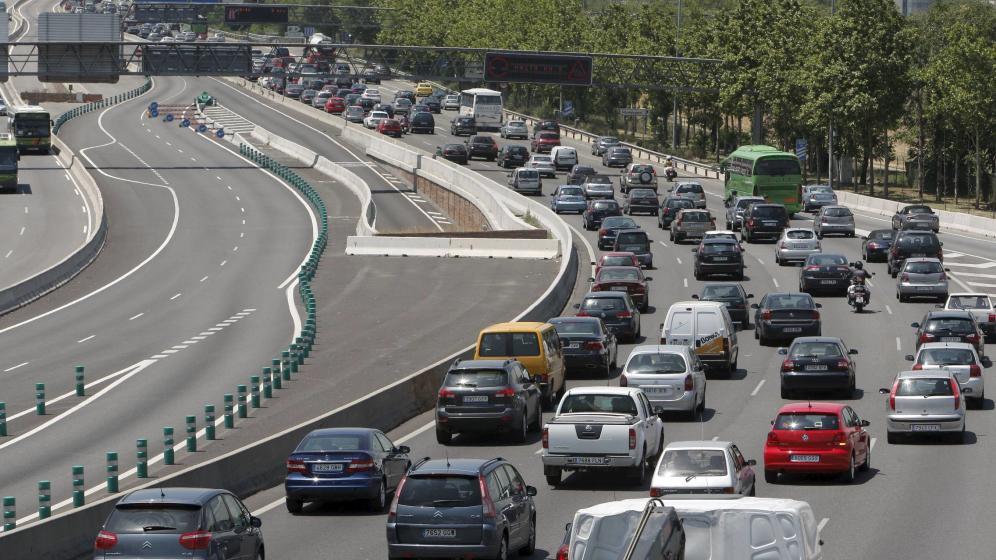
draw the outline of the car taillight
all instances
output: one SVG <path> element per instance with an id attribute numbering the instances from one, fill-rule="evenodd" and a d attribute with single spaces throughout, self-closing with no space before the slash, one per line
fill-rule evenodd
<path id="1" fill-rule="evenodd" d="M 972 343 L 978 343 L 980 339 L 979 335 L 977 333 L 975 334 L 969 335 L 965 337 L 966 341 Z"/>
<path id="2" fill-rule="evenodd" d="M 660 497 L 664 495 L 664 492 L 662 488 L 658 488 L 652 487 L 650 490 L 650 496 L 653 497 Z"/>
<path id="3" fill-rule="evenodd" d="M 920 344 L 921 343 L 925 343 L 930 341 L 934 339 L 935 335 L 928 333 L 922 333 L 919 339 Z"/>
<path id="4" fill-rule="evenodd" d="M 644 293 L 645 291 L 645 287 L 641 285 L 635 285 L 637 286 L 633 286 L 632 291 L 636 293 Z"/>
<path id="5" fill-rule="evenodd" d="M 484 513 L 484 519 L 496 519 L 496 508 L 484 477 L 483 476 L 479 476 L 480 493 L 482 497 L 482 502 Z"/>
<path id="6" fill-rule="evenodd" d="M 516 393 L 515 389 L 509 388 L 498 390 L 495 394 L 496 397 L 515 397 Z"/>
<path id="7" fill-rule="evenodd" d="M 542 448 L 547 449 L 549 448 L 549 429 L 544 426 L 542 433 Z"/>
<path id="8" fill-rule="evenodd" d="M 616 314 L 618 319 L 619 318 L 631 318 L 633 314 L 629 311 L 621 311 Z"/>
<path id="9" fill-rule="evenodd" d="M 444 388 L 439 390 L 438 395 L 439 398 L 454 398 L 455 396 L 455 392 L 451 390 Z"/>
<path id="10" fill-rule="evenodd" d="M 734 494 L 735 492 L 735 488 L 733 487 L 727 487 L 723 488 L 723 493 L 726 494 Z"/>
<path id="11" fill-rule="evenodd" d="M 667 207 L 666 206 L 663 210 L 663 214 L 664 216 L 668 216 L 670 212 L 671 209 Z"/>
<path id="12" fill-rule="evenodd" d="M 676 225 L 681 226 L 683 222 L 683 219 L 679 217 L 676 222 Z"/>
<path id="13" fill-rule="evenodd" d="M 599 341 L 590 341 L 585 344 L 585 349 L 590 350 L 601 350 L 604 348 L 603 344 Z"/>
<path id="14" fill-rule="evenodd" d="M 401 480 L 397 488 L 394 493 L 389 510 L 388 519 L 386 520 L 390 523 L 395 522 L 397 513 L 398 502 L 404 486 L 407 480 L 407 474 Z"/>
<path id="15" fill-rule="evenodd" d="M 790 359 L 787 359 L 782 362 L 781 369 L 782 372 L 786 372 L 791 371 L 794 367 L 794 361 Z"/>
<path id="16" fill-rule="evenodd" d="M 347 467 L 347 472 L 352 473 L 362 472 L 375 470 L 375 462 L 371 459 L 353 459 Z"/>
<path id="17" fill-rule="evenodd" d="M 784 241 L 779 240 L 778 245 L 777 244 L 778 249 L 784 249 L 785 246 Z"/>
<path id="18" fill-rule="evenodd" d="M 880 246 L 878 244 L 874 242 L 871 242 L 866 246 L 870 249 L 876 249 Z"/>
<path id="19" fill-rule="evenodd" d="M 712 227 L 715 228 L 715 218 L 710 218 L 710 222 Z"/>
<path id="20" fill-rule="evenodd" d="M 747 222 L 747 226 L 748 228 L 752 228 L 755 226 L 755 222 L 754 218 L 749 218 Z"/>
<path id="21" fill-rule="evenodd" d="M 951 388 L 954 399 L 954 410 L 959 410 L 960 394 L 960 386 L 957 380 L 952 378 L 953 379 L 949 379 L 949 384 Z"/>
<path id="22" fill-rule="evenodd" d="M 684 390 L 686 391 L 690 391 L 694 388 L 692 376 L 687 374 L 684 380 Z"/>
<path id="23" fill-rule="evenodd" d="M 889 407 L 891 411 L 896 412 L 896 395 L 898 388 L 899 380 L 897 379 L 894 383 L 889 395 Z"/>
<path id="24" fill-rule="evenodd" d="M 209 531 L 195 531 L 181 534 L 179 538 L 179 542 L 185 549 L 192 550 L 203 550 L 209 547 L 212 535 Z"/>
<path id="25" fill-rule="evenodd" d="M 970 373 L 970 377 L 982 377 L 982 370 L 979 364 L 972 364 L 969 369 Z"/>
<path id="26" fill-rule="evenodd" d="M 773 445 L 778 445 L 780 442 L 778 437 L 775 433 L 775 432 L 772 431 L 768 433 L 767 438 L 767 443 Z"/>
<path id="27" fill-rule="evenodd" d="M 286 463 L 286 468 L 288 473 L 300 473 L 304 474 L 307 472 L 307 468 L 302 460 L 295 460 L 289 459 Z"/>
<path id="28" fill-rule="evenodd" d="M 605 228 L 601 228 L 599 231 L 599 235 L 602 236 L 604 236 L 608 234 L 609 232 L 609 230 Z"/>
<path id="29" fill-rule="evenodd" d="M 990 313 L 988 316 L 988 322 L 992 323 L 996 322 L 996 313 Z"/>
<path id="30" fill-rule="evenodd" d="M 108 550 L 113 548 L 118 543 L 118 538 L 116 534 L 112 532 L 101 530 L 97 535 L 94 546 L 98 550 Z"/>
<path id="31" fill-rule="evenodd" d="M 569 543 L 563 543 L 557 551 L 556 560 L 568 560 Z"/>
<path id="32" fill-rule="evenodd" d="M 923 368 L 921 363 L 916 363 L 912 366 L 911 370 L 918 371 L 918 370 L 922 370 Z"/>
<path id="33" fill-rule="evenodd" d="M 907 273 L 903 273 L 901 276 L 901 281 L 904 282 L 908 282 L 909 280 L 909 276 Z"/>
<path id="34" fill-rule="evenodd" d="M 586 317 L 591 315 L 586 311 L 580 309 L 576 315 L 576 316 L 581 317 Z"/>
<path id="35" fill-rule="evenodd" d="M 591 286 L 590 291 L 595 292 L 604 290 L 600 284 L 596 283 Z"/>
<path id="36" fill-rule="evenodd" d="M 847 445 L 847 439 L 843 433 L 837 432 L 829 444 L 832 448 L 832 446 L 839 446 L 843 447 Z"/>
<path id="37" fill-rule="evenodd" d="M 848 360 L 846 359 L 839 359 L 836 365 L 837 369 L 845 370 L 849 368 L 850 364 Z"/>
<path id="38" fill-rule="evenodd" d="M 892 246 L 890 250 L 890 254 L 893 256 L 897 256 L 898 254 L 898 249 L 896 246 Z"/>
<path id="39" fill-rule="evenodd" d="M 770 320 L 772 317 L 771 311 L 766 309 L 761 313 L 762 320 Z"/>
<path id="40" fill-rule="evenodd" d="M 813 320 L 820 320 L 821 316 L 820 317 L 820 312 L 816 310 L 811 311 L 811 316 Z"/>
<path id="41" fill-rule="evenodd" d="M 946 273 L 942 272 L 940 275 L 940 280 L 945 281 L 948 279 Z"/>
<path id="42" fill-rule="evenodd" d="M 637 440 L 636 432 L 635 428 L 629 428 L 629 449 L 632 450 L 636 448 Z"/>

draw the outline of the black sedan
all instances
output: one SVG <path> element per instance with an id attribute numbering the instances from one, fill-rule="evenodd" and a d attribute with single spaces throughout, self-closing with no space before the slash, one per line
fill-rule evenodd
<path id="1" fill-rule="evenodd" d="M 591 200 L 588 205 L 582 216 L 585 230 L 595 230 L 607 216 L 622 216 L 621 206 L 614 200 Z"/>
<path id="2" fill-rule="evenodd" d="M 693 249 L 694 256 L 694 276 L 698 281 L 709 275 L 720 274 L 726 274 L 731 275 L 740 280 L 744 279 L 744 270 L 743 251 L 738 241 L 727 238 L 711 238 L 702 241 L 697 249 Z"/>
<path id="3" fill-rule="evenodd" d="M 471 136 L 477 133 L 476 119 L 474 117 L 462 116 L 452 120 L 450 127 L 450 133 L 453 135 L 467 135 Z"/>
<path id="4" fill-rule="evenodd" d="M 617 365 L 618 349 L 616 337 L 608 331 L 601 319 L 594 317 L 558 317 L 548 320 L 556 329 L 563 348 L 565 364 L 568 371 L 592 371 L 597 373 L 604 372 L 608 376 Z"/>
<path id="5" fill-rule="evenodd" d="M 807 293 L 822 292 L 832 292 L 841 295 L 846 295 L 853 272 L 846 257 L 838 254 L 820 253 L 808 256 L 800 271 L 799 284 L 799 291 Z"/>
<path id="6" fill-rule="evenodd" d="M 430 96 L 423 99 L 422 103 L 427 106 L 432 113 L 441 114 L 441 103 L 438 97 Z"/>
<path id="7" fill-rule="evenodd" d="M 443 146 L 442 153 L 443 157 L 447 160 L 462 164 L 467 164 L 469 157 L 465 144 L 447 144 Z"/>
<path id="8" fill-rule="evenodd" d="M 638 340 L 641 332 L 640 325 L 641 315 L 632 299 L 626 292 L 618 291 L 588 292 L 580 304 L 575 304 L 578 317 L 593 317 L 600 318 L 611 333 L 622 339 L 632 343 Z"/>
<path id="9" fill-rule="evenodd" d="M 741 284 L 733 283 L 713 283 L 704 285 L 701 293 L 691 297 L 701 301 L 715 301 L 724 303 L 732 321 L 741 324 L 744 329 L 749 328 L 748 301 L 755 295 L 747 293 Z"/>
<path id="10" fill-rule="evenodd" d="M 766 345 L 775 340 L 790 340 L 800 336 L 820 336 L 822 332 L 820 312 L 821 305 L 815 302 L 811 295 L 804 293 L 790 293 L 781 292 L 766 294 L 758 304 L 752 304 L 751 308 L 755 309 L 755 324 L 754 335 L 761 345 Z"/>
<path id="11" fill-rule="evenodd" d="M 567 184 L 580 185 L 584 183 L 586 177 L 597 175 L 597 171 L 592 167 L 587 165 L 577 164 L 572 167 L 572 168 L 567 175 Z"/>
<path id="12" fill-rule="evenodd" d="M 621 216 L 605 216 L 601 222 L 598 235 L 597 245 L 600 250 L 607 250 L 612 248 L 618 231 L 624 229 L 639 229 L 638 225 L 632 218 Z"/>
<path id="13" fill-rule="evenodd" d="M 657 215 L 659 211 L 659 201 L 655 190 L 648 188 L 634 188 L 629 191 L 625 206 L 625 214 L 633 214 L 639 212 L 645 212 L 651 215 Z"/>
<path id="14" fill-rule="evenodd" d="M 856 367 L 855 360 L 851 357 L 858 354 L 857 349 L 848 349 L 843 341 L 836 337 L 800 337 L 795 339 L 789 348 L 780 348 L 778 354 L 786 356 L 781 366 L 780 377 L 782 398 L 791 398 L 796 392 L 827 391 L 841 392 L 850 399 L 855 397 L 855 373 Z"/>
<path id="15" fill-rule="evenodd" d="M 867 236 L 862 236 L 862 258 L 867 262 L 879 261 L 883 262 L 887 261 L 889 250 L 891 249 L 895 235 L 894 231 L 890 229 L 871 230 Z"/>
<path id="16" fill-rule="evenodd" d="M 658 227 L 661 229 L 669 229 L 671 223 L 675 218 L 681 209 L 692 209 L 695 205 L 693 199 L 682 197 L 668 197 L 661 205 L 658 217 Z"/>
<path id="17" fill-rule="evenodd" d="M 502 146 L 497 155 L 497 163 L 499 167 L 508 168 L 521 167 L 529 158 L 529 151 L 526 146 L 508 144 Z"/>
<path id="18" fill-rule="evenodd" d="M 497 143 L 491 136 L 475 135 L 467 140 L 465 143 L 467 146 L 470 158 L 479 157 L 493 162 L 497 158 L 499 149 Z"/>

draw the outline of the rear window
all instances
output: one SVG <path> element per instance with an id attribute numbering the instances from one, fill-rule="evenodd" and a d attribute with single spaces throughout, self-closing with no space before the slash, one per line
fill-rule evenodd
<path id="1" fill-rule="evenodd" d="M 810 296 L 805 294 L 783 294 L 781 295 L 775 295 L 771 296 L 766 299 L 766 307 L 770 309 L 814 309 L 814 302 Z"/>
<path id="2" fill-rule="evenodd" d="M 585 181 L 589 183 L 604 184 L 611 184 L 612 182 L 610 178 L 606 176 L 602 175 L 592 175 Z"/>
<path id="3" fill-rule="evenodd" d="M 480 483 L 478 477 L 444 475 L 440 476 L 428 475 L 413 475 L 408 477 L 400 493 L 398 500 L 399 505 L 421 507 L 468 507 L 481 505 Z"/>
<path id="4" fill-rule="evenodd" d="M 542 133 L 538 136 L 542 139 L 559 139 L 559 134 L 551 132 L 544 132 L 546 133 Z"/>
<path id="5" fill-rule="evenodd" d="M 623 268 L 604 268 L 600 270 L 597 279 L 600 282 L 614 282 L 618 281 L 637 282 L 641 280 L 641 275 L 638 269 L 629 267 Z"/>
<path id="6" fill-rule="evenodd" d="M 695 184 L 688 185 L 687 184 L 678 186 L 675 191 L 677 193 L 684 193 L 689 192 L 696 193 L 700 193 L 704 192 L 702 186 Z"/>
<path id="7" fill-rule="evenodd" d="M 970 365 L 975 363 L 975 357 L 974 353 L 971 349 L 963 348 L 936 348 L 923 350 L 918 357 L 917 363 L 923 365 L 943 366 L 946 365 Z"/>
<path id="8" fill-rule="evenodd" d="M 484 136 L 476 136 L 472 138 L 471 143 L 478 144 L 484 144 L 491 145 L 495 144 L 495 140 L 490 137 Z"/>
<path id="9" fill-rule="evenodd" d="M 508 153 L 513 154 L 527 154 L 528 152 L 527 148 L 523 146 L 512 146 L 508 148 Z"/>
<path id="10" fill-rule="evenodd" d="M 629 194 L 630 198 L 656 198 L 656 194 L 653 190 L 649 189 L 632 189 Z"/>
<path id="11" fill-rule="evenodd" d="M 690 200 L 686 199 L 670 199 L 666 202 L 665 207 L 672 208 L 691 208 L 694 206 L 694 202 Z"/>
<path id="12" fill-rule="evenodd" d="M 815 236 L 814 232 L 809 230 L 791 230 L 787 231 L 785 235 L 787 239 L 802 240 L 809 239 L 813 239 Z"/>
<path id="13" fill-rule="evenodd" d="M 900 380 L 896 390 L 896 396 L 953 396 L 953 390 L 951 384 L 951 380 L 947 378 L 909 378 Z"/>
<path id="14" fill-rule="evenodd" d="M 786 211 L 784 207 L 780 206 L 755 206 L 752 211 L 752 216 L 763 218 L 777 218 L 782 219 L 786 217 Z"/>
<path id="15" fill-rule="evenodd" d="M 580 309 L 588 311 L 620 311 L 625 310 L 625 302 L 620 298 L 616 298 L 586 298 L 582 303 Z"/>
<path id="16" fill-rule="evenodd" d="M 536 356 L 540 354 L 537 335 L 533 332 L 502 332 L 498 333 L 485 333 L 481 339 L 479 355 L 483 357 L 526 356 Z"/>
<path id="17" fill-rule="evenodd" d="M 631 153 L 630 152 L 629 148 L 623 147 L 614 147 L 609 151 L 613 154 L 620 155 L 628 155 Z"/>
<path id="18" fill-rule="evenodd" d="M 538 171 L 529 169 L 521 169 L 517 171 L 517 175 L 520 179 L 523 178 L 529 178 L 534 179 L 539 177 Z"/>
<path id="19" fill-rule="evenodd" d="M 794 159 L 763 159 L 755 163 L 754 172 L 755 175 L 771 175 L 775 176 L 790 175 L 797 175 L 801 173 L 798 160 Z"/>
<path id="20" fill-rule="evenodd" d="M 869 239 L 882 240 L 888 239 L 891 240 L 894 236 L 894 232 L 891 230 L 876 230 L 871 232 L 868 236 Z"/>
<path id="21" fill-rule="evenodd" d="M 820 358 L 829 358 L 842 357 L 842 353 L 840 348 L 836 343 L 828 342 L 802 342 L 793 344 L 789 352 L 789 356 L 799 358 L 803 357 Z"/>
<path id="22" fill-rule="evenodd" d="M 596 172 L 592 167 L 584 166 L 577 166 L 571 171 L 576 175 L 594 175 Z"/>
<path id="23" fill-rule="evenodd" d="M 988 297 L 984 296 L 979 296 L 972 295 L 968 296 L 953 296 L 949 298 L 947 307 L 954 309 L 990 309 L 991 305 Z"/>
<path id="24" fill-rule="evenodd" d="M 670 450 L 665 452 L 660 464 L 658 474 L 664 476 L 688 476 L 692 475 L 713 476 L 720 476 L 728 474 L 728 469 L 725 454 L 722 450 Z"/>
<path id="25" fill-rule="evenodd" d="M 583 196 L 584 194 L 583 190 L 579 187 L 575 187 L 571 188 L 561 188 L 559 192 L 562 196 Z"/>
<path id="26" fill-rule="evenodd" d="M 503 387 L 508 384 L 508 378 L 507 373 L 503 370 L 463 370 L 448 373 L 444 381 L 444 386 L 450 387 L 461 386 L 484 388 Z"/>
<path id="27" fill-rule="evenodd" d="M 837 430 L 839 427 L 838 417 L 834 414 L 817 414 L 795 413 L 788 413 L 786 414 L 779 414 L 774 425 L 774 429 L 783 430 Z"/>
<path id="28" fill-rule="evenodd" d="M 829 208 L 824 211 L 824 215 L 832 217 L 842 217 L 853 216 L 850 210 L 846 208 Z"/>
<path id="29" fill-rule="evenodd" d="M 123 504 L 116 507 L 111 514 L 105 525 L 104 530 L 115 533 L 148 533 L 157 532 L 180 533 L 195 531 L 200 528 L 201 507 L 194 505 L 153 503 L 155 504 Z"/>
<path id="30" fill-rule="evenodd" d="M 742 294 L 736 286 L 722 285 L 710 285 L 703 288 L 702 292 L 701 299 L 712 298 L 741 298 Z"/>
<path id="31" fill-rule="evenodd" d="M 645 245 L 648 241 L 646 234 L 643 232 L 625 232 L 619 234 L 617 237 L 617 244 L 623 245 L 625 244 L 636 245 L 643 244 Z"/>
<path id="32" fill-rule="evenodd" d="M 632 166 L 630 172 L 636 174 L 642 173 L 644 172 L 655 173 L 653 166 L 648 164 L 638 164 Z"/>
<path id="33" fill-rule="evenodd" d="M 369 436 L 356 434 L 358 435 L 334 434 L 336 435 L 317 435 L 308 437 L 297 447 L 296 451 L 359 451 L 369 449 Z"/>
<path id="34" fill-rule="evenodd" d="M 560 413 L 586 413 L 599 412 L 637 415 L 637 406 L 633 399 L 628 395 L 575 394 L 566 396 L 562 402 Z"/>
<path id="35" fill-rule="evenodd" d="M 938 262 L 912 262 L 906 261 L 903 272 L 919 274 L 931 274 L 943 272 L 943 266 Z"/>
<path id="36" fill-rule="evenodd" d="M 813 255 L 807 258 L 806 265 L 819 266 L 828 266 L 849 265 L 846 257 L 839 255 L 826 255 L 819 254 Z"/>
<path id="37" fill-rule="evenodd" d="M 607 256 L 602 258 L 601 265 L 604 266 L 636 266 L 632 257 L 626 256 Z"/>
<path id="38" fill-rule="evenodd" d="M 928 206 L 911 206 L 906 208 L 906 213 L 911 214 L 931 214 L 933 213 L 932 209 Z"/>
<path id="39" fill-rule="evenodd" d="M 633 356 L 625 367 L 628 372 L 639 373 L 652 373 L 665 374 L 682 373 L 686 371 L 686 363 L 684 357 L 680 355 L 672 353 L 640 353 Z"/>
<path id="40" fill-rule="evenodd" d="M 607 210 L 613 210 L 618 208 L 618 203 L 611 201 L 600 201 L 593 204 L 593 208 L 600 211 Z"/>
<path id="41" fill-rule="evenodd" d="M 600 334 L 600 330 L 596 322 L 590 321 L 566 321 L 555 323 L 555 327 L 559 335 L 583 334 L 588 335 L 595 335 Z"/>
<path id="42" fill-rule="evenodd" d="M 702 250 L 704 254 L 738 253 L 739 250 L 736 244 L 728 243 L 708 243 L 702 245 Z"/>
<path id="43" fill-rule="evenodd" d="M 685 212 L 682 216 L 682 221 L 693 222 L 709 222 L 710 218 L 709 214 L 705 212 Z"/>
<path id="44" fill-rule="evenodd" d="M 965 334 L 971 334 L 975 332 L 973 321 L 967 318 L 945 318 L 943 319 L 932 319 L 928 321 L 926 328 L 926 332 L 947 332 Z"/>
<path id="45" fill-rule="evenodd" d="M 940 245 L 938 239 L 932 234 L 917 234 L 913 235 L 904 235 L 898 238 L 896 243 L 900 248 L 914 250 L 920 250 L 927 251 L 939 249 Z"/>

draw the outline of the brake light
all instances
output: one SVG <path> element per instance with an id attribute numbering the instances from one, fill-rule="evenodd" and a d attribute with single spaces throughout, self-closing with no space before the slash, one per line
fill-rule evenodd
<path id="1" fill-rule="evenodd" d="M 576 315 L 576 316 L 581 317 L 586 317 L 591 315 L 586 311 L 580 309 Z"/>
<path id="2" fill-rule="evenodd" d="M 650 496 L 653 497 L 659 497 L 664 495 L 664 491 L 660 488 L 656 488 L 652 487 L 650 490 Z"/>
<path id="3" fill-rule="evenodd" d="M 627 387 L 628 385 L 628 380 L 627 376 L 624 375 L 620 375 L 619 382 L 619 386 L 622 387 Z"/>
<path id="4" fill-rule="evenodd" d="M 747 227 L 749 228 L 753 228 L 755 226 L 755 222 L 754 218 L 749 218 L 747 223 Z"/>
<path id="5" fill-rule="evenodd" d="M 874 242 L 871 242 L 866 246 L 870 249 L 876 249 L 880 246 L 878 244 Z"/>
<path id="6" fill-rule="evenodd" d="M 608 234 L 609 232 L 609 230 L 605 228 L 601 228 L 599 231 L 599 235 L 602 236 L 604 236 Z"/>
<path id="7" fill-rule="evenodd" d="M 981 367 L 977 364 L 972 364 L 969 369 L 970 371 L 970 377 L 982 377 L 982 371 Z"/>
<path id="8" fill-rule="evenodd" d="M 901 276 L 901 281 L 904 282 L 908 282 L 909 280 L 909 276 L 908 274 L 904 272 Z"/>
<path id="9" fill-rule="evenodd" d="M 969 335 L 965 337 L 967 342 L 974 343 L 978 343 L 980 339 L 979 335 L 977 333 L 975 334 Z"/>
<path id="10" fill-rule="evenodd" d="M 839 359 L 836 365 L 837 368 L 840 369 L 845 370 L 849 368 L 850 364 L 848 360 L 846 359 Z"/>
<path id="11" fill-rule="evenodd" d="M 892 412 L 896 411 L 896 393 L 898 388 L 899 380 L 897 379 L 894 384 L 890 392 L 889 401 L 889 407 Z"/>
<path id="12" fill-rule="evenodd" d="M 549 449 L 549 429 L 544 426 L 542 433 L 542 449 Z"/>
<path id="13" fill-rule="evenodd" d="M 684 382 L 684 390 L 686 391 L 690 391 L 694 389 L 693 380 L 691 375 L 686 375 Z"/>
<path id="14" fill-rule="evenodd" d="M 397 488 L 394 493 L 389 510 L 389 512 L 387 521 L 390 523 L 395 522 L 396 518 L 398 504 L 400 495 L 401 495 L 403 487 L 408 479 L 406 474 L 401 480 Z"/>
<path id="15" fill-rule="evenodd" d="M 289 459 L 286 463 L 286 468 L 288 473 L 299 473 L 304 474 L 307 472 L 307 468 L 302 460 L 297 460 Z"/>
<path id="16" fill-rule="evenodd" d="M 670 214 L 670 210 L 671 210 L 669 207 L 665 207 L 663 210 L 663 214 L 664 216 L 668 216 Z"/>
<path id="17" fill-rule="evenodd" d="M 946 273 L 942 272 L 940 276 L 940 280 L 947 281 L 948 278 L 947 277 Z"/>
<path id="18" fill-rule="evenodd" d="M 935 338 L 935 335 L 928 333 L 922 333 L 919 339 L 919 342 L 922 343 L 928 342 Z"/>
<path id="19" fill-rule="evenodd" d="M 767 443 L 773 445 L 778 445 L 780 442 L 778 437 L 774 431 L 770 431 L 767 436 Z"/>
<path id="20" fill-rule="evenodd" d="M 762 320 L 770 320 L 772 317 L 771 311 L 767 309 L 766 309 L 761 313 Z"/>
<path id="21" fill-rule="evenodd" d="M 633 313 L 627 310 L 625 310 L 617 313 L 617 318 L 631 318 Z"/>
<path id="22" fill-rule="evenodd" d="M 996 322 L 996 313 L 990 313 L 988 316 L 988 322 L 992 323 L 995 322 Z"/>
<path id="23" fill-rule="evenodd" d="M 843 447 L 847 446 L 847 440 L 843 433 L 839 432 L 834 435 L 834 436 L 830 443 L 830 446 L 839 446 Z"/>
<path id="24" fill-rule="evenodd" d="M 714 229 L 715 227 L 715 218 L 710 218 L 711 225 Z"/>
<path id="25" fill-rule="evenodd" d="M 912 366 L 911 370 L 918 371 L 918 370 L 922 370 L 923 368 L 921 363 L 917 363 Z"/>
<path id="26" fill-rule="evenodd" d="M 778 244 L 778 249 L 784 249 L 785 246 L 784 241 L 779 241 Z"/>
<path id="27" fill-rule="evenodd" d="M 513 397 L 516 395 L 516 391 L 511 388 L 506 388 L 498 391 L 495 394 L 496 397 Z"/>
<path id="28" fill-rule="evenodd" d="M 637 441 L 636 432 L 635 428 L 629 428 L 629 449 L 632 450 L 636 448 Z"/>
<path id="29" fill-rule="evenodd" d="M 95 548 L 98 550 L 108 550 L 116 546 L 118 539 L 117 535 L 112 532 L 102 530 L 98 534 L 95 541 Z"/>
<path id="30" fill-rule="evenodd" d="M 636 293 L 644 293 L 646 288 L 642 285 L 635 285 L 637 286 L 633 286 L 632 291 Z"/>
<path id="31" fill-rule="evenodd" d="M 181 534 L 179 538 L 179 543 L 185 548 L 189 550 L 203 550 L 209 547 L 212 536 L 210 532 L 206 531 L 195 531 Z"/>
<path id="32" fill-rule="evenodd" d="M 733 487 L 727 487 L 723 488 L 723 493 L 726 494 L 731 494 L 735 493 L 735 488 Z"/>
<path id="33" fill-rule="evenodd" d="M 353 473 L 369 471 L 375 470 L 375 462 L 371 459 L 353 459 L 347 467 L 347 472 Z"/>
<path id="34" fill-rule="evenodd" d="M 455 392 L 451 390 L 444 388 L 443 388 L 439 390 L 438 395 L 439 398 L 454 398 L 455 396 Z"/>
<path id="35" fill-rule="evenodd" d="M 563 543 L 557 552 L 556 560 L 568 560 L 569 543 Z"/>
<path id="36" fill-rule="evenodd" d="M 604 347 L 602 343 L 598 341 L 590 341 L 585 344 L 585 349 L 590 350 L 602 350 Z"/>
<path id="37" fill-rule="evenodd" d="M 958 411 L 960 400 L 960 386 L 956 379 L 951 378 L 953 379 L 949 379 L 949 384 L 951 388 L 954 399 L 954 409 Z"/>
<path id="38" fill-rule="evenodd" d="M 484 511 L 484 519 L 496 519 L 496 509 L 485 480 L 483 476 L 479 476 L 479 481 L 480 491 L 482 498 L 482 503 Z"/>
<path id="39" fill-rule="evenodd" d="M 815 320 L 820 320 L 821 316 L 820 317 L 820 312 L 816 310 L 813 310 L 812 313 L 812 319 Z"/>
<path id="40" fill-rule="evenodd" d="M 786 372 L 791 371 L 794 367 L 794 361 L 790 359 L 787 359 L 782 362 L 781 369 L 782 372 Z"/>

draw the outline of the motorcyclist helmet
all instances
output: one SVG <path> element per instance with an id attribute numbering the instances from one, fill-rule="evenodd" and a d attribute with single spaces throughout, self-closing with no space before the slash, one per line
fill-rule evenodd
<path id="1" fill-rule="evenodd" d="M 863 263 L 860 261 L 856 261 L 853 266 L 857 269 L 860 270 L 863 268 Z"/>

